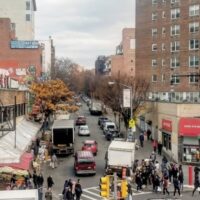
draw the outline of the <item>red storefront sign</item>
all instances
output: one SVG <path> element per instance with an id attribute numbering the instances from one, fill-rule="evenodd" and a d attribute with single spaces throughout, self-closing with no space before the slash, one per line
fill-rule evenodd
<path id="1" fill-rule="evenodd" d="M 162 119 L 162 129 L 163 129 L 169 132 L 172 132 L 172 121 L 164 119 Z"/>
<path id="2" fill-rule="evenodd" d="M 181 118 L 179 122 L 179 134 L 182 136 L 196 137 L 200 136 L 200 119 L 198 118 Z"/>

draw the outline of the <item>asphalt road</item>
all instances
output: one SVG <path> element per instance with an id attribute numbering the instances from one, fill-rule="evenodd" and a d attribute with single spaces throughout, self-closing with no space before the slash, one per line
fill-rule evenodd
<path id="1" fill-rule="evenodd" d="M 96 175 L 94 176 L 80 176 L 76 177 L 73 170 L 74 158 L 72 155 L 65 157 L 59 157 L 58 160 L 59 163 L 57 168 L 53 169 L 52 169 L 47 165 L 49 164 L 45 164 L 43 168 L 43 174 L 45 178 L 45 182 L 48 175 L 52 175 L 55 184 L 53 188 L 54 195 L 55 199 L 62 191 L 64 182 L 65 180 L 70 178 L 74 180 L 77 180 L 77 178 L 80 178 L 80 182 L 83 188 L 89 188 L 98 186 L 99 181 L 101 176 L 103 176 L 104 172 L 105 163 L 104 156 L 105 158 L 105 153 L 107 149 L 110 142 L 106 141 L 106 140 L 101 129 L 97 126 L 98 116 L 91 116 L 88 109 L 87 105 L 83 103 L 83 105 L 77 113 L 71 115 L 70 118 L 75 119 L 78 115 L 82 115 L 86 116 L 88 125 L 91 133 L 90 137 L 85 136 L 78 136 L 77 133 L 77 129 L 76 127 L 75 136 L 75 150 L 80 150 L 82 146 L 83 141 L 87 139 L 94 139 L 97 141 L 98 145 L 98 152 L 96 157 L 95 157 L 97 169 L 96 167 Z"/>

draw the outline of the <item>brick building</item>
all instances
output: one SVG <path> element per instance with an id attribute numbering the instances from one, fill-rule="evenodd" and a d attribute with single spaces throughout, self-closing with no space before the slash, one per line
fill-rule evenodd
<path id="1" fill-rule="evenodd" d="M 8 87 L 8 81 L 6 78 L 10 78 L 19 81 L 20 85 L 26 84 L 35 79 L 41 77 L 42 59 L 42 49 L 37 41 L 29 40 L 31 41 L 16 40 L 15 31 L 11 25 L 10 19 L 6 18 L 0 18 L 0 47 L 1 45 L 0 52 L 0 87 Z"/>
<path id="2" fill-rule="evenodd" d="M 136 74 L 139 76 L 143 76 L 150 81 L 151 87 L 150 98 L 155 99 L 169 101 L 173 101 L 200 102 L 200 95 L 199 91 L 200 85 L 199 77 L 200 53 L 199 49 L 200 45 L 199 22 L 200 24 L 200 0 L 136 0 L 136 70 Z"/>
<path id="3" fill-rule="evenodd" d="M 120 73 L 121 75 L 125 75 L 134 77 L 135 75 L 135 29 L 133 28 L 124 28 L 122 32 L 122 40 L 121 44 L 117 46 L 116 51 L 116 55 L 111 56 L 111 74 L 112 76 L 116 76 Z"/>
<path id="4" fill-rule="evenodd" d="M 190 163 L 198 163 L 199 161 L 196 156 L 199 152 L 200 148 L 200 125 L 199 115 L 200 101 L 200 70 L 200 36 L 199 32 L 200 18 L 200 0 L 136 0 L 136 75 L 144 78 L 150 82 L 149 99 L 153 101 L 146 101 L 146 107 L 139 117 L 139 127 L 146 132 L 148 128 L 152 133 L 152 139 L 156 140 L 163 146 L 162 150 L 163 154 L 167 155 L 169 159 Z"/>

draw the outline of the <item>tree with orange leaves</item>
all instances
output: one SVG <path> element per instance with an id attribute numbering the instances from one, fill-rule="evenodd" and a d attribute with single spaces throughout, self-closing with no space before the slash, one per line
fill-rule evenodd
<path id="1" fill-rule="evenodd" d="M 74 105 L 73 101 L 73 97 L 74 93 L 71 91 L 69 89 L 64 83 L 63 81 L 59 80 L 50 80 L 45 82 L 39 83 L 33 83 L 30 88 L 31 93 L 34 95 L 35 99 L 32 111 L 33 116 L 38 114 L 41 113 L 45 115 L 45 119 L 52 113 L 56 111 L 61 110 L 68 112 L 73 112 L 77 111 L 78 107 Z"/>

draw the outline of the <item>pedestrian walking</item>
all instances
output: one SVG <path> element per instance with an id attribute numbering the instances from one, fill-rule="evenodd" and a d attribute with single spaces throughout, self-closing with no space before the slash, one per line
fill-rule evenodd
<path id="1" fill-rule="evenodd" d="M 80 183 L 80 179 L 78 179 L 76 185 L 75 186 L 75 190 L 76 200 L 80 200 L 80 199 L 82 192 L 82 188 Z"/>
<path id="2" fill-rule="evenodd" d="M 174 190 L 174 197 L 176 195 L 176 191 L 178 191 L 179 196 L 182 196 L 180 192 L 180 188 L 178 178 L 176 177 L 173 178 Z"/>
<path id="3" fill-rule="evenodd" d="M 198 174 L 195 176 L 194 185 L 194 189 L 192 193 L 192 196 L 194 196 L 195 191 L 200 187 L 200 183 L 199 179 Z M 200 195 L 200 190 L 199 193 Z"/>
<path id="4" fill-rule="evenodd" d="M 147 131 L 147 139 L 150 140 L 151 136 L 151 130 L 149 128 Z"/>
<path id="5" fill-rule="evenodd" d="M 74 198 L 70 187 L 66 187 L 65 190 L 65 192 L 63 198 L 65 200 L 74 200 Z"/>
<path id="6" fill-rule="evenodd" d="M 183 192 L 183 188 L 184 176 L 182 168 L 180 170 L 179 168 L 178 179 L 180 184 L 180 188 Z"/>
<path id="7" fill-rule="evenodd" d="M 49 175 L 47 179 L 47 189 L 50 190 L 51 190 L 53 185 L 54 185 L 54 183 L 53 179 L 51 175 Z"/>
<path id="8" fill-rule="evenodd" d="M 51 161 L 52 162 L 51 166 L 53 169 L 57 167 L 57 155 L 56 157 L 55 152 L 52 156 Z"/>
<path id="9" fill-rule="evenodd" d="M 168 176 L 163 176 L 163 194 L 164 196 L 166 191 L 169 196 L 168 185 L 169 187 L 169 181 Z"/>
<path id="10" fill-rule="evenodd" d="M 140 146 L 143 147 L 144 139 L 144 134 L 142 133 L 141 132 L 139 138 L 140 142 Z"/>
<path id="11" fill-rule="evenodd" d="M 37 175 L 37 184 L 38 188 L 43 187 L 44 179 L 42 173 L 40 173 L 38 177 Z"/>
<path id="12" fill-rule="evenodd" d="M 53 200 L 52 193 L 52 192 L 49 188 L 45 193 L 45 199 L 48 200 Z"/>
<path id="13" fill-rule="evenodd" d="M 34 188 L 37 189 L 38 187 L 37 182 L 38 184 L 37 179 L 38 177 L 36 171 L 34 169 L 33 176 L 33 180 Z"/>

